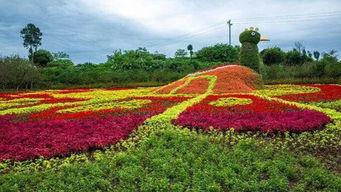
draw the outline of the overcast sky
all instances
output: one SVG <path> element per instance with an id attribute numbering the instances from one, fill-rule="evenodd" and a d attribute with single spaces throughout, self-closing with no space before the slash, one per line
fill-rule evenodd
<path id="1" fill-rule="evenodd" d="M 135 49 L 139 47 L 145 47 L 152 52 L 158 51 L 172 57 L 177 48 L 185 48 L 191 43 L 196 51 L 204 46 L 213 45 L 217 43 L 227 43 L 227 20 L 231 19 L 233 24 L 232 29 L 232 44 L 239 45 L 238 36 L 245 28 L 250 26 L 259 27 L 262 35 L 270 38 L 271 42 L 263 42 L 259 44 L 260 49 L 277 46 L 285 50 L 291 49 L 296 41 L 300 41 L 308 50 L 328 51 L 335 48 L 341 56 L 341 4 L 340 0 L 227 0 L 0 0 L 0 57 L 15 54 L 27 57 L 27 51 L 22 45 L 23 40 L 20 36 L 20 30 L 28 23 L 33 23 L 41 29 L 43 36 L 41 48 L 54 52 L 62 51 L 68 53 L 75 63 L 93 62 L 98 63 L 106 61 L 106 56 L 118 49 Z"/>

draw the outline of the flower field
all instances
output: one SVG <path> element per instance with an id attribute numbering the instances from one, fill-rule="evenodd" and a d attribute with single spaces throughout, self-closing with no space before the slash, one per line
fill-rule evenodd
<path id="1" fill-rule="evenodd" d="M 238 131 L 258 131 L 269 134 L 276 132 L 290 132 L 297 133 L 324 129 L 327 124 L 333 123 L 333 117 L 322 111 L 302 107 L 294 103 L 287 103 L 276 100 L 270 100 L 261 96 L 272 95 L 283 100 L 307 103 L 313 102 L 311 106 L 318 106 L 320 102 L 338 102 L 341 98 L 341 86 L 335 85 L 271 85 L 260 91 L 252 93 L 240 94 L 212 94 L 196 93 L 200 96 L 205 95 L 199 102 L 192 99 L 198 97 L 192 94 L 192 90 L 188 89 L 191 93 L 186 95 L 186 91 L 181 91 L 184 87 L 178 89 L 179 94 L 172 94 L 166 95 L 155 93 L 148 89 L 97 89 L 53 90 L 25 93 L 9 93 L 1 94 L 0 109 L 1 138 L 0 142 L 0 159 L 23 160 L 34 159 L 40 156 L 47 158 L 58 156 L 67 155 L 73 152 L 102 148 L 128 138 L 130 133 L 143 124 L 146 120 L 156 116 L 177 105 L 181 106 L 183 102 L 194 100 L 186 109 L 177 111 L 177 118 L 171 119 L 172 123 L 183 127 L 207 130 L 214 129 L 224 131 L 231 129 Z M 205 79 L 197 79 L 193 84 L 205 85 Z"/>
<path id="2" fill-rule="evenodd" d="M 158 162 L 150 162 L 137 154 L 151 156 L 148 151 L 161 146 L 166 147 L 152 153 L 164 157 L 176 156 L 180 152 L 169 151 L 172 155 L 165 153 L 173 147 L 167 144 L 173 142 L 181 148 L 173 149 L 182 151 L 183 143 L 190 145 L 195 142 L 201 149 L 187 149 L 181 153 L 192 161 L 196 157 L 184 155 L 190 150 L 198 150 L 195 155 L 200 156 L 205 152 L 204 146 L 217 151 L 212 153 L 226 154 L 221 146 L 231 147 L 237 153 L 246 145 L 254 145 L 275 151 L 291 151 L 312 155 L 320 159 L 328 161 L 327 165 L 339 172 L 340 168 L 336 162 L 340 159 L 341 139 L 341 114 L 340 110 L 341 92 L 341 85 L 266 85 L 261 89 L 255 89 L 253 76 L 237 86 L 235 90 L 231 87 L 227 89 L 221 81 L 221 74 L 213 70 L 201 72 L 163 87 L 155 88 L 111 89 L 84 89 L 50 90 L 31 92 L 1 93 L 0 99 L 0 173 L 5 178 L 10 174 L 61 170 L 65 167 L 74 166 L 85 162 L 97 166 L 97 162 L 106 162 L 113 158 L 119 167 L 124 165 L 128 167 L 141 161 L 148 164 L 141 165 L 157 170 L 168 163 L 173 165 L 164 171 L 174 170 L 174 175 L 165 177 L 178 177 L 177 173 L 183 169 L 173 170 L 177 162 L 163 162 L 157 166 Z M 127 170 L 112 176 L 121 181 L 115 189 L 122 191 L 127 188 L 120 188 L 126 177 L 119 174 L 126 174 L 143 168 L 135 166 L 133 170 Z M 238 174 L 231 170 L 221 173 L 216 169 L 216 173 L 227 174 Z M 210 178 L 217 182 L 225 183 L 211 174 Z M 303 188 L 307 190 L 311 184 L 305 181 Z M 191 142 L 182 137 L 197 138 Z M 217 155 L 212 159 L 226 158 Z M 28 174 L 23 180 L 17 179 L 23 182 L 29 178 Z M 189 166 L 179 160 L 183 167 Z M 289 183 L 281 186 L 285 190 Z M 338 182 L 331 175 L 331 181 Z M 206 144 L 196 142 L 205 140 Z M 146 150 L 142 154 L 137 150 Z M 132 158 L 127 154 L 136 154 Z M 266 150 L 258 153 L 267 154 Z M 132 183 L 127 181 L 127 187 Z M 160 137 L 163 140 L 154 140 Z M 134 175 L 139 175 L 137 171 Z"/>

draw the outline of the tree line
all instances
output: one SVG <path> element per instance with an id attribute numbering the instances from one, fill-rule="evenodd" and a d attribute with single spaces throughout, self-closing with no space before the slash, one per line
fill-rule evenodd
<path id="1" fill-rule="evenodd" d="M 191 43 L 185 48 L 176 50 L 174 57 L 169 58 L 165 55 L 156 52 L 152 53 L 145 48 L 138 48 L 134 50 L 115 50 L 112 54 L 107 56 L 107 61 L 97 64 L 90 63 L 74 64 L 67 53 L 61 52 L 51 53 L 47 50 L 40 49 L 42 38 L 42 33 L 39 28 L 32 24 L 28 24 L 20 33 L 23 40 L 24 47 L 28 49 L 29 54 L 27 59 L 16 56 L 4 57 L 0 58 L 0 83 L 2 89 L 58 88 L 80 87 L 127 86 L 148 85 L 153 86 L 167 83 L 178 79 L 194 71 L 223 63 L 234 63 L 239 62 L 240 52 L 240 46 L 232 46 L 225 44 L 217 44 L 212 46 L 204 47 L 196 51 Z M 323 78 L 335 79 L 335 83 L 341 76 L 341 64 L 335 51 L 320 54 L 318 51 L 312 51 L 306 50 L 302 44 L 298 42 L 292 50 L 285 52 L 277 47 L 265 49 L 260 52 L 260 57 L 262 62 L 260 72 L 264 80 L 284 79 Z"/>

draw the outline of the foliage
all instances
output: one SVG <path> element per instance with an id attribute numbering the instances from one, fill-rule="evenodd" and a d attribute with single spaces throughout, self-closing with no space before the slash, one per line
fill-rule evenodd
<path id="1" fill-rule="evenodd" d="M 188 54 L 188 52 L 184 49 L 177 49 L 175 53 L 175 58 L 183 58 L 187 56 Z"/>
<path id="2" fill-rule="evenodd" d="M 47 64 L 47 67 L 56 67 L 56 69 L 64 69 L 64 70 L 68 68 L 73 66 L 74 65 L 72 61 L 70 60 L 65 59 L 61 60 L 57 59 L 59 60 L 56 60 L 52 61 Z"/>
<path id="3" fill-rule="evenodd" d="M 53 57 L 53 61 L 68 60 L 70 60 L 70 57 L 67 53 L 63 52 L 55 52 L 57 53 L 52 53 Z"/>
<path id="4" fill-rule="evenodd" d="M 38 70 L 32 63 L 27 60 L 23 59 L 18 56 L 14 56 L 10 57 L 0 58 L 0 86 L 4 89 L 17 89 L 26 87 L 27 88 L 32 87 L 34 83 L 39 81 L 40 79 L 40 75 Z"/>
<path id="5" fill-rule="evenodd" d="M 301 65 L 305 63 L 306 62 L 311 62 L 314 60 L 310 57 L 312 56 L 307 55 L 306 50 L 304 49 L 301 51 L 299 51 L 295 49 L 292 50 L 287 52 L 286 57 L 285 64 L 288 65 Z"/>
<path id="6" fill-rule="evenodd" d="M 318 61 L 320 56 L 320 52 L 316 51 L 314 51 L 313 54 L 314 58 Z"/>
<path id="7" fill-rule="evenodd" d="M 189 50 L 190 58 L 192 59 L 194 51 L 193 53 L 193 45 L 189 44 L 187 47 L 188 52 Z"/>
<path id="8" fill-rule="evenodd" d="M 29 49 L 29 55 L 32 56 L 33 54 L 41 44 L 42 37 L 41 39 L 42 34 L 40 31 L 40 29 L 33 24 L 32 23 L 28 23 L 26 27 L 21 30 L 21 37 L 22 37 L 24 41 L 23 46 L 24 44 L 24 47 Z"/>
<path id="9" fill-rule="evenodd" d="M 148 71 L 154 70 L 160 68 L 160 62 L 164 61 L 165 60 L 165 56 L 164 55 L 156 54 L 149 53 L 146 48 L 138 48 L 137 50 L 121 51 L 122 50 L 116 51 L 115 51 L 113 55 L 109 56 L 108 55 L 108 59 L 107 64 L 112 66 L 113 70 L 120 71 L 132 70 L 141 69 Z"/>
<path id="10" fill-rule="evenodd" d="M 274 48 L 270 48 L 262 50 L 261 54 L 262 60 L 263 58 L 263 63 L 266 65 L 270 65 L 282 63 L 285 59 L 285 52 L 283 52 L 280 48 L 276 47 Z"/>
<path id="11" fill-rule="evenodd" d="M 259 42 L 261 37 L 260 33 L 252 29 L 250 30 L 246 30 L 242 32 L 239 36 L 239 40 L 242 44 L 247 43 L 256 44 L 256 46 Z"/>
<path id="12" fill-rule="evenodd" d="M 34 51 L 33 58 L 34 64 L 35 64 L 41 67 L 46 67 L 49 62 L 53 61 L 53 57 L 51 53 L 49 51 L 40 49 L 41 50 L 39 50 L 35 52 Z"/>
<path id="13" fill-rule="evenodd" d="M 259 43 L 260 39 L 260 33 L 252 29 L 248 30 L 246 30 L 239 35 L 239 41 L 240 41 L 242 45 L 240 53 L 240 64 L 244 66 L 248 67 L 252 69 L 259 74 L 260 70 L 259 66 L 260 64 L 260 59 L 258 53 L 258 49 L 257 44 Z"/>
<path id="14" fill-rule="evenodd" d="M 0 176 L 0 191 L 41 191 L 50 190 L 57 191 L 61 190 L 80 191 L 196 191 L 239 191 L 243 190 L 256 191 L 312 191 L 316 190 L 337 191 L 340 187 L 340 178 L 328 172 L 325 167 L 310 155 L 298 156 L 292 153 L 278 152 L 272 147 L 260 147 L 251 140 L 241 140 L 234 147 L 229 148 L 218 142 L 213 142 L 206 136 L 198 135 L 193 132 L 184 133 L 174 130 L 161 131 L 142 142 L 139 148 L 133 149 L 126 152 L 121 152 L 114 156 L 94 154 L 97 160 L 93 162 L 87 162 L 73 164 L 67 163 L 56 170 L 47 170 L 36 172 L 12 173 Z"/>
<path id="15" fill-rule="evenodd" d="M 225 107 L 237 105 L 244 105 L 251 104 L 252 102 L 252 100 L 247 98 L 230 97 L 222 97 L 224 98 L 220 98 L 214 101 L 212 101 L 208 104 L 219 107 Z"/>
<path id="16" fill-rule="evenodd" d="M 254 44 L 246 42 L 242 44 L 240 56 L 240 64 L 244 66 L 248 67 L 252 69 L 256 72 L 258 72 L 260 71 L 259 67 L 260 63 L 260 59 L 258 53 L 258 48 L 256 44 Z"/>
<path id="17" fill-rule="evenodd" d="M 205 47 L 201 49 L 196 52 L 196 56 L 200 61 L 207 62 L 221 62 L 228 63 L 237 62 L 239 57 L 239 46 L 235 46 L 235 47 L 225 44 L 215 44 L 217 45 Z"/>

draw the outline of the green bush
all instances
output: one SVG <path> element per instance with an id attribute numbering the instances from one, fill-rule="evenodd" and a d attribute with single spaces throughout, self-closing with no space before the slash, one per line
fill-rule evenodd
<path id="1" fill-rule="evenodd" d="M 34 64 L 35 64 L 42 67 L 46 67 L 49 62 L 53 61 L 53 57 L 51 53 L 49 51 L 45 50 L 41 50 L 43 49 L 39 50 L 35 52 L 34 52 L 33 56 L 33 60 Z"/>
<path id="2" fill-rule="evenodd" d="M 271 48 L 265 49 L 261 52 L 261 56 L 263 60 L 263 63 L 266 65 L 280 64 L 280 63 L 284 62 L 285 58 L 285 52 L 283 52 L 280 48 L 276 47 L 275 48 Z"/>
<path id="3" fill-rule="evenodd" d="M 285 62 L 286 64 L 291 66 L 294 65 L 302 65 L 304 62 L 304 58 L 299 51 L 298 51 L 294 49 L 295 50 L 288 51 L 286 55 L 286 62 Z"/>
<path id="4" fill-rule="evenodd" d="M 74 65 L 72 61 L 70 60 L 54 60 L 56 61 L 49 62 L 47 65 L 47 67 L 53 67 L 62 68 L 66 68 L 70 67 Z"/>
<path id="5" fill-rule="evenodd" d="M 205 47 L 196 52 L 196 56 L 200 61 L 207 62 L 217 62 L 228 63 L 237 62 L 239 57 L 239 53 L 240 47 L 238 46 L 233 46 L 235 47 L 225 44 L 215 44 L 217 45 L 206 47 Z"/>
<path id="6" fill-rule="evenodd" d="M 0 85 L 2 89 L 11 89 L 28 88 L 32 88 L 36 83 L 40 83 L 41 77 L 41 75 L 39 71 L 36 66 L 34 66 L 31 62 L 26 59 L 23 59 L 18 56 L 12 56 L 10 57 L 0 58 Z"/>
<path id="7" fill-rule="evenodd" d="M 341 78 L 341 62 L 336 62 L 334 63 L 328 63 L 325 67 L 325 76 L 333 78 Z"/>

